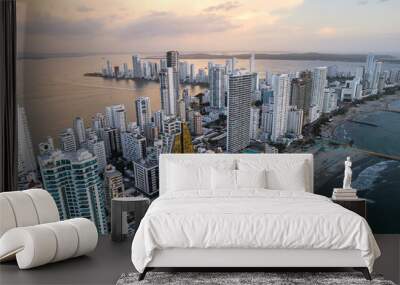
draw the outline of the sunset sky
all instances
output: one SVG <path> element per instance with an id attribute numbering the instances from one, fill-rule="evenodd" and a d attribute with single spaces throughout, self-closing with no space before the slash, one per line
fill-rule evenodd
<path id="1" fill-rule="evenodd" d="M 400 53 L 400 0 L 235 0 L 230 1 L 192 0 L 22 0 L 17 0 L 19 29 L 19 44 L 25 52 L 42 53 L 130 52 L 157 52 L 174 49 L 186 52 L 205 51 L 288 51 L 301 52 L 314 51 L 319 52 L 364 53 L 369 52 Z"/>

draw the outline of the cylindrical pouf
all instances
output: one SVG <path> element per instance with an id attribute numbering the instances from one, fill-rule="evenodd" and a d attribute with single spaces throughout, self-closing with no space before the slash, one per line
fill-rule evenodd
<path id="1" fill-rule="evenodd" d="M 16 253 L 16 259 L 20 269 L 26 269 L 36 267 L 51 262 L 56 254 L 57 246 L 56 236 L 52 230 L 41 225 L 34 226 L 15 228 L 8 231 L 0 238 L 0 253 L 3 257 L 7 257 L 7 255 L 12 255 Z"/>
<path id="2" fill-rule="evenodd" d="M 0 193 L 0 238 L 6 232 L 11 229 L 16 227 L 16 222 L 13 210 L 10 203 L 7 198 L 6 198 L 1 195 L 3 193 Z"/>
<path id="3" fill-rule="evenodd" d="M 50 262 L 55 262 L 67 259 L 73 257 L 76 253 L 78 249 L 78 234 L 74 227 L 70 223 L 66 221 L 60 221 L 62 222 L 57 222 L 45 224 L 41 226 L 46 227 L 52 230 L 56 237 L 57 244 L 57 248 L 56 253 L 54 257 Z"/>
<path id="4" fill-rule="evenodd" d="M 76 230 L 78 234 L 78 248 L 74 256 L 74 257 L 82 255 L 88 253 L 92 251 L 96 248 L 98 240 L 98 233 L 95 224 L 91 221 L 85 218 L 76 218 L 68 220 L 64 222 L 69 222 Z"/>
<path id="5" fill-rule="evenodd" d="M 39 220 L 39 224 L 55 222 L 59 221 L 59 213 L 56 204 L 54 200 L 48 191 L 41 189 L 30 189 L 22 191 L 25 194 L 29 195 L 35 207 Z"/>

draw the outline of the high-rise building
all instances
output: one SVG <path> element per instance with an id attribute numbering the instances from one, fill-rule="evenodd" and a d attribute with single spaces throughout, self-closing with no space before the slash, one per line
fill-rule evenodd
<path id="1" fill-rule="evenodd" d="M 322 111 L 324 94 L 327 78 L 327 67 L 316 67 L 318 68 L 314 68 L 312 75 L 312 105 L 318 106 L 317 107 L 320 112 Z"/>
<path id="2" fill-rule="evenodd" d="M 17 108 L 18 140 L 18 172 L 26 174 L 33 171 L 37 171 L 37 167 L 36 160 L 34 154 L 33 148 L 32 141 L 29 129 L 26 115 L 24 107 L 18 105 Z"/>
<path id="3" fill-rule="evenodd" d="M 100 135 L 101 138 L 104 142 L 107 158 L 115 157 L 119 156 L 122 151 L 121 141 L 121 137 L 119 129 L 115 128 L 107 128 L 101 130 Z"/>
<path id="4" fill-rule="evenodd" d="M 250 139 L 254 140 L 258 139 L 260 123 L 260 109 L 257 107 L 251 107 L 250 112 Z"/>
<path id="5" fill-rule="evenodd" d="M 247 147 L 250 143 L 250 116 L 252 85 L 252 76 L 250 73 L 237 71 L 229 76 L 229 87 L 227 104 L 228 108 L 227 125 L 227 135 L 226 150 L 230 153 L 235 153 Z"/>
<path id="6" fill-rule="evenodd" d="M 134 55 L 133 57 L 132 55 L 133 72 L 133 77 L 136 78 L 142 78 L 142 65 L 141 60 L 139 55 Z"/>
<path id="7" fill-rule="evenodd" d="M 97 139 L 99 138 L 95 135 L 91 135 L 87 141 L 87 148 L 91 154 L 92 154 L 97 158 L 98 168 L 98 173 L 102 173 L 104 170 L 107 164 L 107 157 L 105 148 L 104 141 Z"/>
<path id="8" fill-rule="evenodd" d="M 78 217 L 84 217 L 93 221 L 100 233 L 104 234 L 108 232 L 104 207 L 105 199 L 103 184 L 97 172 L 98 165 L 97 158 L 86 150 L 83 149 L 76 152 L 65 153 L 60 151 L 54 151 L 49 154 L 39 156 L 38 160 L 45 189 L 51 194 L 58 208 L 61 220 Z"/>
<path id="9" fill-rule="evenodd" d="M 75 138 L 77 143 L 77 146 L 80 147 L 85 144 L 86 140 L 86 131 L 83 118 L 79 117 L 76 117 L 73 122 L 73 129 L 75 134 Z"/>
<path id="10" fill-rule="evenodd" d="M 250 69 L 249 67 L 251 73 L 252 73 L 256 72 L 255 61 L 255 55 L 253 52 L 250 56 L 250 61 L 249 65 Z"/>
<path id="11" fill-rule="evenodd" d="M 325 89 L 324 100 L 323 108 L 322 112 L 326 114 L 327 113 L 329 113 L 337 109 L 338 107 L 337 103 L 338 99 L 337 93 L 336 93 L 334 88 L 327 88 Z"/>
<path id="12" fill-rule="evenodd" d="M 195 83 L 196 79 L 196 75 L 195 66 L 194 64 L 190 64 L 190 83 Z"/>
<path id="13" fill-rule="evenodd" d="M 140 161 L 134 161 L 134 165 L 135 187 L 139 189 L 144 193 L 148 195 L 153 195 L 157 193 L 159 189 L 159 168 L 157 160 L 142 160 Z"/>
<path id="14" fill-rule="evenodd" d="M 301 109 L 297 109 L 297 107 L 295 106 L 290 106 L 288 112 L 287 129 L 287 133 L 293 136 L 297 137 L 301 137 L 302 133 L 303 123 L 303 110 Z"/>
<path id="15" fill-rule="evenodd" d="M 372 89 L 373 84 L 373 80 L 375 72 L 375 56 L 372 54 L 368 54 L 366 59 L 365 74 L 365 79 L 367 82 L 367 88 Z"/>
<path id="16" fill-rule="evenodd" d="M 271 104 L 262 106 L 261 119 L 261 129 L 263 133 L 267 134 L 269 137 L 272 131 L 273 119 L 273 103 Z"/>
<path id="17" fill-rule="evenodd" d="M 174 95 L 174 99 L 173 101 L 176 106 L 174 110 L 178 110 L 178 102 L 180 94 L 179 93 L 179 55 L 178 51 L 167 51 L 166 55 L 167 65 L 167 69 L 172 68 L 172 80 L 173 81 L 169 80 L 169 84 L 173 86 Z M 170 77 L 170 71 L 169 73 L 168 71 L 169 75 Z"/>
<path id="18" fill-rule="evenodd" d="M 163 128 L 163 122 L 165 118 L 165 116 L 164 111 L 160 110 L 153 114 L 155 126 L 157 127 L 160 133 L 163 133 L 164 129 Z"/>
<path id="19" fill-rule="evenodd" d="M 225 69 L 223 66 L 219 65 L 213 65 L 209 71 L 210 89 L 210 96 L 211 94 L 210 105 L 213 107 L 217 108 L 221 108 L 225 106 L 225 83 L 224 81 Z"/>
<path id="20" fill-rule="evenodd" d="M 288 109 L 289 105 L 290 89 L 290 85 L 289 76 L 286 74 L 279 75 L 274 75 L 272 79 L 272 85 L 274 97 L 273 112 L 273 122 L 271 136 L 271 141 L 276 142 L 285 135 L 287 129 Z"/>
<path id="21" fill-rule="evenodd" d="M 194 135 L 198 136 L 203 134 L 202 119 L 203 119 L 202 115 L 198 112 L 194 112 L 193 115 L 193 121 L 192 123 L 193 127 L 193 131 Z"/>
<path id="22" fill-rule="evenodd" d="M 109 211 L 111 207 L 111 200 L 114 198 L 120 197 L 124 197 L 125 195 L 125 191 L 122 174 L 112 165 L 107 165 L 104 171 L 104 187 L 106 206 Z"/>
<path id="23" fill-rule="evenodd" d="M 135 99 L 135 104 L 137 123 L 144 132 L 144 126 L 151 123 L 151 113 L 150 98 L 148 97 L 139 97 Z"/>
<path id="24" fill-rule="evenodd" d="M 124 159 L 128 161 L 137 161 L 146 157 L 146 139 L 144 136 L 134 133 L 125 132 L 121 134 L 122 150 L 122 154 Z"/>
<path id="25" fill-rule="evenodd" d="M 383 63 L 379 61 L 380 62 L 376 61 L 378 62 L 375 62 L 375 66 L 373 72 L 372 82 L 371 87 L 372 91 L 370 92 L 374 95 L 378 94 L 378 88 L 379 82 L 381 75 L 382 71 L 382 67 Z"/>
<path id="26" fill-rule="evenodd" d="M 178 112 L 179 118 L 180 118 L 182 122 L 186 122 L 186 110 L 185 101 L 182 99 L 180 99 L 178 103 L 178 108 L 179 106 Z"/>
<path id="27" fill-rule="evenodd" d="M 92 128 L 98 132 L 99 132 L 100 129 L 103 129 L 110 126 L 107 126 L 107 122 L 106 118 L 103 113 L 96 113 L 94 117 L 92 117 Z"/>
<path id="28" fill-rule="evenodd" d="M 126 119 L 125 106 L 122 104 L 118 105 L 108 106 L 105 109 L 107 125 L 111 127 L 109 128 L 116 128 L 120 130 L 122 132 L 126 131 Z"/>
<path id="29" fill-rule="evenodd" d="M 163 132 L 164 134 L 171 135 L 176 134 L 181 132 L 181 121 L 178 119 L 174 117 L 169 117 L 171 118 L 165 119 L 163 121 Z"/>
<path id="30" fill-rule="evenodd" d="M 77 146 L 74 131 L 70 128 L 69 128 L 60 133 L 59 138 L 60 139 L 61 149 L 65 152 L 74 152 L 78 150 Z"/>
<path id="31" fill-rule="evenodd" d="M 162 69 L 159 75 L 160 85 L 161 108 L 165 113 L 167 115 L 176 115 L 177 111 L 177 105 L 176 98 L 177 100 L 176 91 L 176 86 L 174 76 L 174 71 L 172 67 L 168 67 L 167 69 Z"/>

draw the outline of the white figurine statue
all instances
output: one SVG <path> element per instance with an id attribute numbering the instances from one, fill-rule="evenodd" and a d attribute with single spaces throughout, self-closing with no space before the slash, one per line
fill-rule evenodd
<path id="1" fill-rule="evenodd" d="M 344 178 L 343 183 L 343 189 L 353 189 L 351 188 L 352 174 L 352 168 L 351 170 L 352 163 L 350 157 L 347 157 L 347 158 L 344 164 L 345 164 Z"/>

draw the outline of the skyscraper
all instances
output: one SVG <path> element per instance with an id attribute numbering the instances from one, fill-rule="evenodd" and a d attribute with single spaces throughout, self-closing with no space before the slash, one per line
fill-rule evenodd
<path id="1" fill-rule="evenodd" d="M 194 135 L 198 136 L 203 134 L 202 119 L 202 115 L 198 112 L 194 112 L 193 117 L 193 121 L 192 123 L 193 127 L 193 131 Z"/>
<path id="2" fill-rule="evenodd" d="M 251 102 L 252 80 L 252 76 L 250 73 L 237 71 L 229 76 L 229 88 L 227 104 L 228 105 L 227 128 L 227 141 L 226 150 L 230 153 L 235 153 L 247 147 L 250 143 L 250 114 Z"/>
<path id="3" fill-rule="evenodd" d="M 98 139 L 98 138 L 95 134 L 94 136 L 90 136 L 88 140 L 87 141 L 87 148 L 91 154 L 92 154 L 97 158 L 98 168 L 98 173 L 102 173 L 104 170 L 107 164 L 107 159 L 104 141 Z"/>
<path id="4" fill-rule="evenodd" d="M 26 174 L 37 170 L 37 166 L 36 161 L 34 154 L 33 148 L 32 141 L 28 125 L 25 111 L 24 107 L 18 105 L 17 107 L 18 139 L 18 172 Z"/>
<path id="5" fill-rule="evenodd" d="M 70 128 L 69 128 L 60 133 L 59 138 L 60 139 L 61 149 L 65 152 L 74 152 L 78 150 L 77 146 L 74 131 Z"/>
<path id="6" fill-rule="evenodd" d="M 139 161 L 134 161 L 135 187 L 139 189 L 146 194 L 152 195 L 158 192 L 159 188 L 159 168 L 157 160 L 143 160 Z"/>
<path id="7" fill-rule="evenodd" d="M 179 55 L 178 51 L 167 51 L 166 55 L 167 65 L 169 77 L 171 76 L 169 69 L 170 68 L 172 68 L 172 79 L 173 80 L 169 79 L 169 85 L 173 86 L 174 95 L 174 99 L 173 101 L 175 105 L 175 113 L 177 109 L 178 111 L 178 102 L 180 94 L 179 93 Z"/>
<path id="8" fill-rule="evenodd" d="M 163 111 L 164 111 L 166 115 L 176 115 L 177 113 L 177 105 L 176 98 L 177 100 L 176 94 L 174 74 L 174 71 L 172 67 L 169 67 L 166 69 L 161 70 L 160 75 L 159 73 L 160 87 L 161 107 Z"/>
<path id="9" fill-rule="evenodd" d="M 258 140 L 260 121 L 260 109 L 257 107 L 251 107 L 250 112 L 250 139 L 256 140 L 257 138 Z"/>
<path id="10" fill-rule="evenodd" d="M 107 128 L 101 130 L 101 137 L 104 142 L 107 158 L 116 157 L 121 153 L 122 149 L 121 142 L 121 138 L 120 131 L 116 128 Z"/>
<path id="11" fill-rule="evenodd" d="M 135 106 L 137 122 L 138 126 L 140 126 L 141 130 L 144 131 L 144 126 L 151 123 L 151 113 L 150 98 L 148 97 L 139 97 L 135 99 Z"/>
<path id="12" fill-rule="evenodd" d="M 298 109 L 294 106 L 290 106 L 288 112 L 287 131 L 290 134 L 296 137 L 300 137 L 302 135 L 303 119 L 303 111 L 302 109 Z"/>
<path id="13" fill-rule="evenodd" d="M 250 72 L 252 73 L 256 72 L 255 63 L 255 55 L 253 52 L 250 57 L 250 64 L 249 62 Z"/>
<path id="14" fill-rule="evenodd" d="M 282 74 L 280 75 L 273 75 L 272 82 L 272 86 L 274 95 L 273 114 L 273 120 L 271 136 L 271 141 L 275 142 L 285 135 L 287 129 L 288 109 L 289 105 L 290 89 L 290 83 L 288 74 Z"/>
<path id="15" fill-rule="evenodd" d="M 120 197 L 124 197 L 125 195 L 125 189 L 124 187 L 122 174 L 112 165 L 107 165 L 104 172 L 104 187 L 106 206 L 110 211 L 111 205 L 111 201 L 113 198 Z"/>
<path id="16" fill-rule="evenodd" d="M 323 107 L 323 105 L 324 91 L 327 79 L 327 67 L 316 67 L 318 68 L 314 68 L 312 75 L 312 105 L 318 106 L 317 107 L 318 111 L 321 112 Z"/>
<path id="17" fill-rule="evenodd" d="M 211 97 L 210 102 L 212 107 L 217 108 L 221 108 L 225 106 L 225 86 L 224 81 L 225 69 L 223 66 L 219 65 L 213 65 L 209 71 L 210 73 L 209 79 L 210 81 L 210 93 Z"/>
<path id="18" fill-rule="evenodd" d="M 375 70 L 375 56 L 372 54 L 368 54 L 366 60 L 365 81 L 366 79 L 368 83 L 367 86 L 367 88 L 372 89 L 373 81 Z"/>
<path id="19" fill-rule="evenodd" d="M 51 194 L 57 206 L 62 220 L 77 217 L 84 217 L 92 220 L 95 224 L 99 232 L 103 234 L 107 233 L 107 225 L 104 207 L 105 199 L 103 184 L 97 172 L 98 165 L 96 157 L 87 151 L 82 149 L 76 152 L 65 153 L 60 151 L 54 151 L 48 154 L 41 155 L 38 159 L 41 173 L 45 189 Z"/>
<path id="20" fill-rule="evenodd" d="M 77 146 L 80 147 L 84 145 L 86 141 L 86 131 L 83 118 L 79 117 L 76 117 L 73 122 L 73 127 L 75 135 L 76 143 L 77 141 Z"/>
<path id="21" fill-rule="evenodd" d="M 125 106 L 122 104 L 118 105 L 114 105 L 105 107 L 106 119 L 107 123 L 110 127 L 111 128 L 116 128 L 120 130 L 122 132 L 126 131 L 126 119 Z"/>
<path id="22" fill-rule="evenodd" d="M 123 158 L 128 161 L 137 161 L 145 158 L 146 156 L 146 138 L 143 136 L 135 133 L 125 132 L 121 134 L 122 152 Z"/>
<path id="23" fill-rule="evenodd" d="M 133 57 L 132 55 L 133 72 L 133 77 L 136 78 L 142 78 L 142 65 L 141 60 L 139 55 L 134 55 Z"/>

